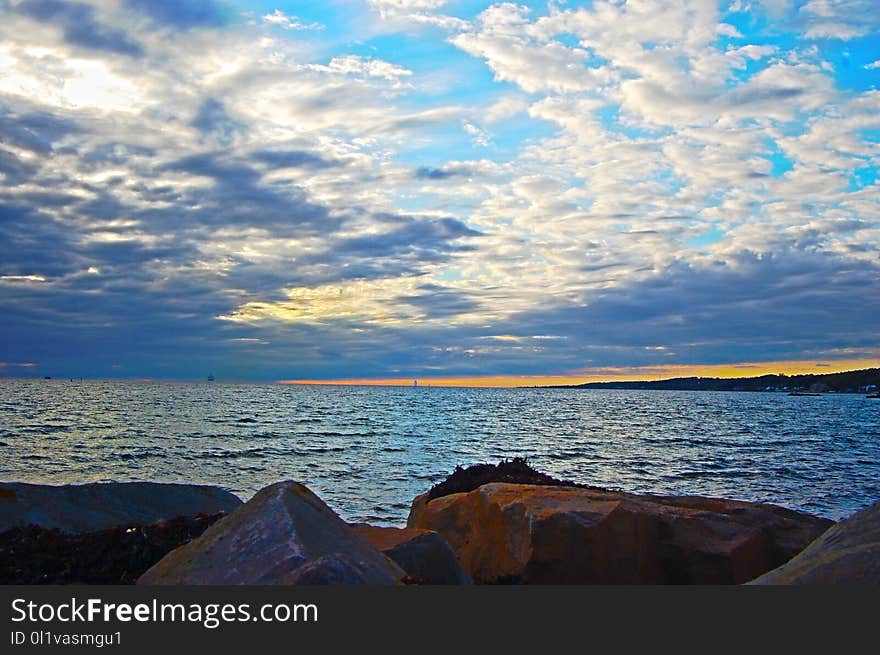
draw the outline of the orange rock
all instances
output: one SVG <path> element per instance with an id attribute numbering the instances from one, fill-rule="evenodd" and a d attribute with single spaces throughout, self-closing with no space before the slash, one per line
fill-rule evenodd
<path id="1" fill-rule="evenodd" d="M 391 550 L 397 546 L 423 535 L 432 534 L 434 531 L 415 528 L 398 528 L 392 527 L 374 526 L 364 523 L 351 524 L 352 529 L 358 534 L 365 538 L 373 547 L 381 552 Z"/>
<path id="2" fill-rule="evenodd" d="M 586 488 L 490 483 L 468 493 L 453 494 L 427 501 L 423 495 L 414 500 L 407 526 L 438 531 L 454 549 L 463 566 L 477 583 L 518 582 L 533 584 L 668 584 L 672 583 L 727 584 L 746 582 L 788 560 L 831 525 L 831 521 L 770 505 L 694 497 L 643 496 Z"/>

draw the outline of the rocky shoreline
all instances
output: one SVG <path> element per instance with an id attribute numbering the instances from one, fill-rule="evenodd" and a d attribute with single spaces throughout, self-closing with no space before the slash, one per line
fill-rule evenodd
<path id="1" fill-rule="evenodd" d="M 144 585 L 215 584 L 448 584 L 776 584 L 837 583 L 880 584 L 880 502 L 839 523 L 767 504 L 690 496 L 678 497 L 628 494 L 555 479 L 530 468 L 523 460 L 463 467 L 413 501 L 406 529 L 347 523 L 305 486 L 293 481 L 278 482 L 263 489 L 246 503 L 215 486 L 121 483 L 58 486 L 0 483 L 0 584 L 140 584 Z"/>

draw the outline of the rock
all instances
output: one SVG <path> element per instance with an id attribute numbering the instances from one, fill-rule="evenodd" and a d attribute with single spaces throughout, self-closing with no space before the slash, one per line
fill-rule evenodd
<path id="1" fill-rule="evenodd" d="M 128 482 L 124 483 L 98 483 L 59 486 L 22 483 L 0 483 L 0 532 L 16 527 L 35 525 L 75 534 L 134 524 L 146 525 L 178 517 L 234 511 L 243 502 L 234 495 L 218 487 L 204 485 Z"/>
<path id="2" fill-rule="evenodd" d="M 355 532 L 363 537 L 375 548 L 384 554 L 400 566 L 414 582 L 421 584 L 456 585 L 471 585 L 472 581 L 457 559 L 455 552 L 444 538 L 435 531 L 412 528 L 375 527 L 365 524 L 357 524 L 352 526 Z"/>
<path id="3" fill-rule="evenodd" d="M 13 528 L 0 533 L 0 585 L 23 585 L 46 584 L 59 585 L 82 584 L 122 585 L 135 583 L 137 578 L 173 549 L 201 535 L 206 528 L 227 514 L 217 514 L 180 517 L 147 526 L 122 526 L 99 531 L 73 534 L 33 525 Z"/>
<path id="4" fill-rule="evenodd" d="M 284 579 L 284 584 L 295 585 L 334 585 L 357 584 L 368 584 L 366 577 L 362 571 L 352 562 L 342 555 L 334 554 L 320 557 L 299 567 Z"/>
<path id="5" fill-rule="evenodd" d="M 301 484 L 288 481 L 277 483 L 263 489 L 236 511 L 208 528 L 201 537 L 171 552 L 139 578 L 138 584 L 158 585 L 293 584 L 337 583 L 396 584 L 406 575 L 396 564 L 377 551 L 314 494 Z"/>
<path id="6" fill-rule="evenodd" d="M 455 493 L 462 493 L 474 490 L 485 484 L 501 482 L 516 484 L 525 484 L 551 486 L 566 486 L 588 488 L 588 485 L 579 484 L 571 481 L 554 478 L 531 467 L 525 458 L 514 457 L 510 460 L 502 460 L 496 464 L 484 463 L 473 464 L 466 467 L 456 466 L 455 470 L 441 482 L 435 485 L 423 496 L 425 502 Z"/>
<path id="7" fill-rule="evenodd" d="M 745 582 L 787 561 L 830 526 L 831 521 L 770 505 L 696 497 L 641 496 L 592 488 L 492 483 L 471 491 L 428 500 L 421 496 L 414 501 L 407 526 L 438 531 L 455 550 L 461 564 L 477 583 L 580 584 L 732 584 Z"/>
<path id="8" fill-rule="evenodd" d="M 830 528 L 799 554 L 782 566 L 771 571 L 754 580 L 748 584 L 765 585 L 838 584 L 861 584 L 880 585 L 880 502 L 876 502 Z"/>

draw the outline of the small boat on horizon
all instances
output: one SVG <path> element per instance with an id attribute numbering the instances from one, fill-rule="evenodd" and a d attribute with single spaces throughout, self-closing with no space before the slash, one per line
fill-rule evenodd
<path id="1" fill-rule="evenodd" d="M 866 398 L 875 399 L 880 399 L 880 393 L 875 393 L 873 394 L 869 394 L 865 396 Z"/>
<path id="2" fill-rule="evenodd" d="M 819 393 L 805 392 L 801 392 L 793 391 L 788 393 L 789 396 L 821 396 L 824 394 Z"/>
<path id="3" fill-rule="evenodd" d="M 207 376 L 207 381 L 211 382 L 215 381 L 215 377 L 214 377 L 213 373 L 209 373 L 208 378 Z"/>

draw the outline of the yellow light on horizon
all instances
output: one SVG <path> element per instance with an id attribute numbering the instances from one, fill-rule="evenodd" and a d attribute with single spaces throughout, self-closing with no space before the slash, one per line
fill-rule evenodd
<path id="1" fill-rule="evenodd" d="M 746 362 L 734 364 L 666 365 L 650 367 L 607 367 L 557 375 L 538 375 L 444 376 L 396 378 L 371 378 L 305 379 L 279 380 L 279 384 L 377 386 L 413 386 L 414 379 L 418 379 L 419 387 L 447 387 L 508 388 L 534 386 L 574 385 L 592 382 L 633 381 L 651 381 L 672 378 L 689 377 L 744 378 L 771 374 L 796 375 L 812 373 L 817 375 L 880 367 L 880 359 L 848 359 L 844 360 L 804 360 L 761 362 Z"/>

